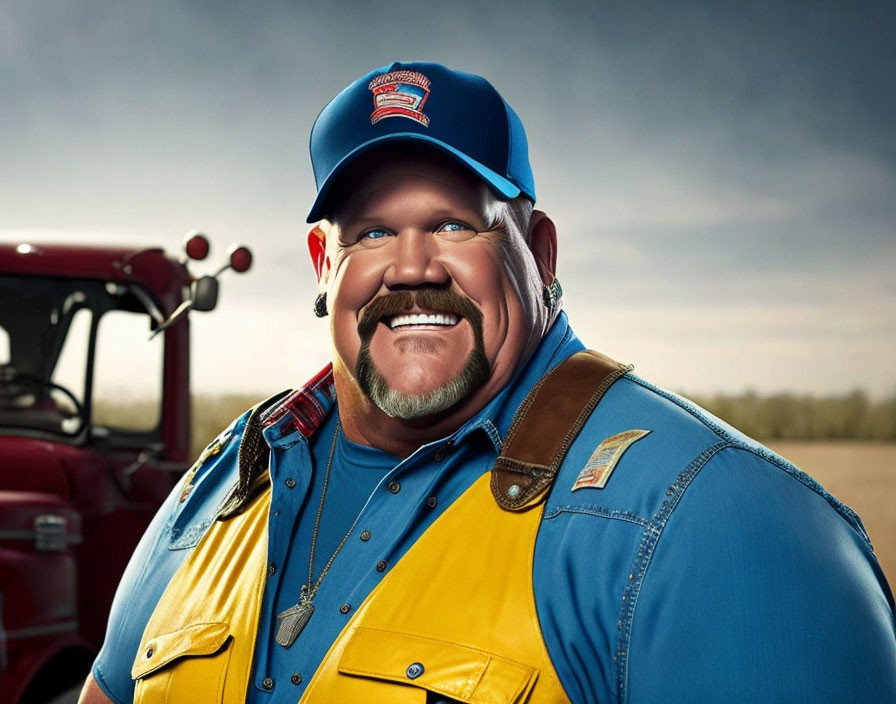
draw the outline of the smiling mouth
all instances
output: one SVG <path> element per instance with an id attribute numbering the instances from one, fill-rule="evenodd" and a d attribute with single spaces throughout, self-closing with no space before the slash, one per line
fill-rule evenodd
<path id="1" fill-rule="evenodd" d="M 390 329 L 395 330 L 404 328 L 419 327 L 423 326 L 428 327 L 451 327 L 457 324 L 460 320 L 459 316 L 449 313 L 407 313 L 384 318 L 383 321 Z"/>
<path id="2" fill-rule="evenodd" d="M 363 310 L 358 325 L 358 332 L 362 345 L 368 345 L 379 326 L 383 325 L 394 333 L 418 331 L 429 334 L 457 330 L 460 322 L 465 320 L 472 326 L 475 342 L 482 349 L 482 313 L 470 299 L 453 291 L 436 289 L 423 289 L 416 291 L 401 291 L 391 292 L 375 299 Z"/>

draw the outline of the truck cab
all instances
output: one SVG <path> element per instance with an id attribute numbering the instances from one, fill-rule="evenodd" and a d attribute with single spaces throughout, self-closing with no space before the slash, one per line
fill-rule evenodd
<path id="1" fill-rule="evenodd" d="M 176 258 L 159 249 L 23 243 L 0 244 L 0 702 L 19 704 L 45 701 L 84 679 L 103 640 L 108 612 L 118 582 L 130 556 L 156 510 L 189 465 L 190 421 L 190 310 L 211 310 L 217 302 L 217 275 L 195 278 L 187 268 L 187 256 Z M 187 242 L 186 253 L 197 260 L 208 254 L 208 241 L 198 234 Z M 252 262 L 246 248 L 235 248 L 226 266 L 244 272 Z"/>

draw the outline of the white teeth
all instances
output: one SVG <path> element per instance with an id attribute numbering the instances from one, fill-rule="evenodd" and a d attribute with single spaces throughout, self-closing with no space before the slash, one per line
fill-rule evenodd
<path id="1" fill-rule="evenodd" d="M 448 326 L 455 325 L 458 321 L 458 317 L 451 314 L 405 314 L 392 317 L 388 322 L 389 327 L 392 329 L 403 326 L 416 325 L 441 325 Z"/>

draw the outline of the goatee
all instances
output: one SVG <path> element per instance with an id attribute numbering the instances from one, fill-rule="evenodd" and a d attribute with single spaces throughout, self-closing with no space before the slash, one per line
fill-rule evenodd
<path id="1" fill-rule="evenodd" d="M 391 293 L 374 300 L 364 313 L 358 327 L 361 346 L 356 367 L 356 374 L 361 390 L 387 415 L 405 420 L 411 420 L 435 415 L 449 409 L 485 383 L 489 376 L 490 369 L 484 350 L 481 312 L 470 300 L 452 291 L 426 289 L 413 292 L 404 291 Z M 461 372 L 451 381 L 431 391 L 418 394 L 403 394 L 391 387 L 373 362 L 370 353 L 370 342 L 376 328 L 383 319 L 412 309 L 416 305 L 422 309 L 456 314 L 470 323 L 474 337 L 474 346 Z"/>

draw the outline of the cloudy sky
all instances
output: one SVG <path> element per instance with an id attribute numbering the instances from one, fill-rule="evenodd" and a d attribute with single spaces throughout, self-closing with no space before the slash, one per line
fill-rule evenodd
<path id="1" fill-rule="evenodd" d="M 305 214 L 315 193 L 307 152 L 308 132 L 319 109 L 342 87 L 374 67 L 399 59 L 436 61 L 487 76 L 526 123 L 540 206 L 555 218 L 560 234 L 560 274 L 573 327 L 587 344 L 635 365 L 640 374 L 670 388 L 688 391 L 789 390 L 826 393 L 860 387 L 877 396 L 896 392 L 896 98 L 896 6 L 891 2 L 601 2 L 455 1 L 442 4 L 396 0 L 367 6 L 342 0 L 313 5 L 289 1 L 245 3 L 157 0 L 146 2 L 0 0 L 0 240 L 114 241 L 163 245 L 176 252 L 183 233 L 200 228 L 213 240 L 212 269 L 230 241 L 244 241 L 256 251 L 256 267 L 243 278 L 225 274 L 219 310 L 195 319 L 194 389 L 268 393 L 300 383 L 327 360 L 326 324 L 310 314 L 315 290 L 305 249 Z"/>

